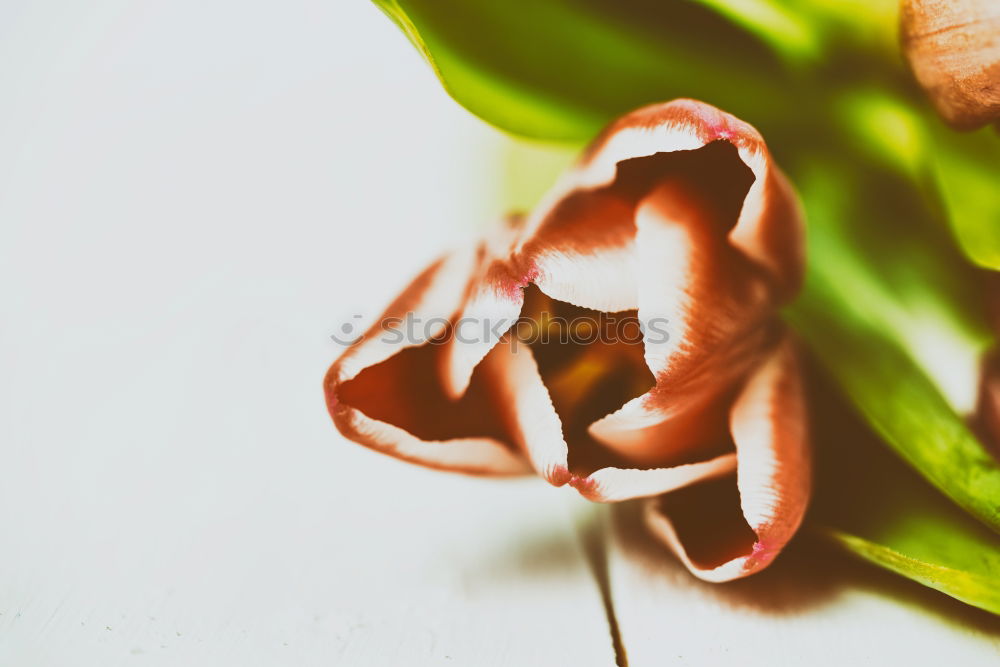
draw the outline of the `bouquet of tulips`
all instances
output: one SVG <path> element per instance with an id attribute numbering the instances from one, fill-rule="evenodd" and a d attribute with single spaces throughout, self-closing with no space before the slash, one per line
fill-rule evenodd
<path id="1" fill-rule="evenodd" d="M 447 253 L 421 273 L 328 371 L 324 390 L 334 424 L 350 440 L 414 463 L 474 475 L 535 473 L 554 486 L 569 486 L 590 501 L 637 505 L 645 529 L 701 580 L 720 582 L 751 575 L 770 565 L 798 533 L 1000 615 L 1000 131 L 1000 31 L 1000 3 L 988 0 L 853 0 L 749 1 L 543 0 L 375 0 L 433 67 L 446 91 L 468 110 L 554 160 L 526 159 L 511 151 L 509 168 L 540 197 L 511 193 L 512 211 L 474 242 Z M 548 167 L 573 154 L 560 173 Z"/>

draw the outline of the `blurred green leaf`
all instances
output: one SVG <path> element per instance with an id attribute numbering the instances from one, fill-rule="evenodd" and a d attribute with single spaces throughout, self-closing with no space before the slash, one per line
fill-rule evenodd
<path id="1" fill-rule="evenodd" d="M 935 174 L 948 212 L 948 216 L 956 236 L 967 256 L 982 267 L 1000 270 L 1000 133 L 989 128 L 970 134 L 954 133 L 938 121 L 933 145 Z"/>
<path id="2" fill-rule="evenodd" d="M 399 26 L 431 64 L 449 93 L 470 111 L 498 127 L 522 136 L 565 141 L 586 140 L 621 111 L 664 99 L 694 97 L 747 117 L 788 115 L 789 110 L 782 94 L 794 78 L 776 49 L 710 9 L 691 2 L 651 0 L 506 0 L 502 2 L 475 0 L 373 0 Z"/>
<path id="3" fill-rule="evenodd" d="M 892 337 L 845 302 L 826 287 L 813 285 L 792 310 L 794 323 L 832 375 L 871 425 L 890 446 L 952 500 L 995 530 L 1000 531 L 1000 473 L 996 461 L 969 429 L 920 367 Z"/>
<path id="4" fill-rule="evenodd" d="M 859 557 L 975 606 L 1000 615 L 1000 537 L 958 509 L 923 480 L 878 446 L 876 436 L 858 420 L 852 411 L 831 394 L 828 386 L 814 374 L 812 393 L 822 395 L 824 400 L 814 402 L 813 425 L 816 455 L 816 480 L 813 505 L 805 529 Z"/>
<path id="5" fill-rule="evenodd" d="M 760 36 L 775 47 L 781 53 L 793 61 L 803 60 L 814 61 L 822 56 L 823 46 L 821 42 L 821 33 L 804 11 L 789 9 L 781 0 L 693 0 L 728 18 L 752 33 Z"/>
<path id="6" fill-rule="evenodd" d="M 865 47 L 869 50 L 896 53 L 898 41 L 896 31 L 898 0 L 798 0 L 791 4 L 784 0 L 692 0 L 714 10 L 770 44 L 792 62 L 800 64 L 813 63 L 829 58 L 830 51 L 851 46 Z"/>
<path id="7" fill-rule="evenodd" d="M 794 179 L 804 198 L 809 218 L 809 269 L 803 294 L 789 311 L 792 322 L 845 393 L 885 442 L 952 500 L 995 530 L 1000 531 L 1000 464 L 969 429 L 959 412 L 971 411 L 975 402 L 980 357 L 994 338 L 977 306 L 976 278 L 933 217 L 917 186 L 901 175 L 850 153 L 839 163 L 833 150 L 820 159 L 809 157 L 798 163 Z"/>
<path id="8" fill-rule="evenodd" d="M 891 164 L 914 179 L 927 181 L 927 191 L 940 194 L 941 222 L 949 225 L 964 254 L 976 264 L 985 268 L 1000 269 L 1000 134 L 989 127 L 974 133 L 961 133 L 950 130 L 936 115 L 922 96 L 915 99 L 901 94 L 875 88 L 868 83 L 847 89 L 836 96 L 832 109 L 846 129 L 845 134 L 856 138 L 855 150 L 865 153 L 873 160 Z"/>

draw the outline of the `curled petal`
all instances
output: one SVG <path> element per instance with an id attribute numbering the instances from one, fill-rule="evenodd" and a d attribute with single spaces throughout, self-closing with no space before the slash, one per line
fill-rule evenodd
<path id="1" fill-rule="evenodd" d="M 689 457 L 720 453 L 718 448 L 724 442 L 732 448 L 732 435 L 726 432 L 727 412 L 735 389 L 746 375 L 760 364 L 761 357 L 774 348 L 779 326 L 772 322 L 765 322 L 743 334 L 711 355 L 690 351 L 686 372 L 661 375 L 661 381 L 644 394 L 626 403 L 623 407 L 591 424 L 588 432 L 607 448 L 630 460 L 648 464 L 669 455 L 683 454 Z"/>
<path id="2" fill-rule="evenodd" d="M 425 440 L 412 435 L 406 430 L 367 416 L 360 410 L 344 406 L 330 410 L 337 427 L 345 437 L 378 451 L 410 462 L 429 467 L 476 475 L 511 475 L 524 474 L 531 471 L 524 460 L 493 438 L 459 437 L 442 440 Z"/>
<path id="3" fill-rule="evenodd" d="M 596 502 L 618 502 L 632 499 L 656 496 L 672 490 L 681 489 L 698 482 L 715 478 L 732 472 L 736 464 L 736 453 L 723 453 L 704 460 L 667 467 L 647 468 L 633 468 L 605 467 L 585 476 L 572 476 L 568 481 L 583 497 Z"/>
<path id="4" fill-rule="evenodd" d="M 956 129 L 973 129 L 1000 119 L 1000 4 L 993 0 L 905 0 L 901 13 L 901 34 L 904 51 L 915 75 L 943 118 Z"/>
<path id="5" fill-rule="evenodd" d="M 439 259 L 419 274 L 410 284 L 386 309 L 377 320 L 330 368 L 325 383 L 328 401 L 336 396 L 332 391 L 335 386 L 354 378 L 364 369 L 379 363 L 404 349 L 418 345 L 444 332 L 449 317 L 461 306 L 476 264 L 476 253 L 471 249 L 462 249 Z M 386 323 L 395 323 L 395 330 L 401 331 L 406 318 L 416 321 L 437 323 L 419 339 L 406 336 L 386 337 Z"/>
<path id="6" fill-rule="evenodd" d="M 718 218 L 709 203 L 708 193 L 701 193 L 682 180 L 662 184 L 643 199 L 636 213 L 639 283 L 639 317 L 646 325 L 645 348 L 646 362 L 659 384 L 668 385 L 685 376 L 717 354 L 720 348 L 731 347 L 746 332 L 757 330 L 773 313 L 771 294 L 761 273 L 717 233 Z M 716 376 L 711 384 L 722 384 Z M 657 323 L 663 327 L 662 332 L 656 330 Z"/>
<path id="7" fill-rule="evenodd" d="M 794 534 L 802 520 L 810 491 L 810 464 L 801 381 L 792 343 L 786 340 L 752 376 L 732 406 L 730 425 L 737 452 L 737 475 L 697 485 L 647 502 L 646 521 L 652 532 L 674 551 L 695 576 L 710 581 L 726 581 L 751 574 L 767 566 Z"/>
<path id="8" fill-rule="evenodd" d="M 489 263 L 482 275 L 471 284 L 469 297 L 455 318 L 456 327 L 453 334 L 445 344 L 445 360 L 443 370 L 443 380 L 446 391 L 451 398 L 458 398 L 466 391 L 475 368 L 499 342 L 518 318 L 524 302 L 523 288 L 528 280 L 512 275 L 504 264 L 494 261 Z"/>
<path id="9" fill-rule="evenodd" d="M 734 173 L 727 159 L 714 155 L 706 162 L 685 165 L 680 171 L 702 170 L 718 197 L 737 198 L 736 218 L 728 234 L 730 243 L 764 268 L 783 296 L 789 296 L 797 290 L 802 277 L 804 258 L 799 206 L 786 180 L 774 164 L 759 133 L 751 126 L 707 104 L 691 100 L 682 99 L 648 106 L 625 115 L 612 124 L 591 144 L 577 165 L 566 174 L 527 221 L 521 248 L 531 260 L 531 244 L 536 235 L 543 235 L 555 215 L 565 220 L 564 202 L 581 192 L 609 189 L 635 203 L 646 192 L 659 183 L 663 171 L 676 172 L 674 160 L 665 154 L 696 151 L 719 141 L 735 149 L 738 159 L 752 175 L 752 181 L 744 185 Z"/>
<path id="10" fill-rule="evenodd" d="M 727 415 L 732 392 L 720 391 L 718 387 L 712 387 L 711 391 L 704 391 L 698 401 L 678 401 L 658 412 L 654 401 L 645 400 L 649 394 L 629 402 L 621 409 L 593 423 L 587 431 L 605 447 L 637 465 L 652 466 L 683 458 L 690 460 L 697 458 L 706 459 L 732 450 L 732 443 L 726 428 Z"/>
<path id="11" fill-rule="evenodd" d="M 475 275 L 478 251 L 459 251 L 430 265 L 386 310 L 375 324 L 330 367 L 324 382 L 327 405 L 333 421 L 345 437 L 387 454 L 428 466 L 478 474 L 515 474 L 531 470 L 517 452 L 506 444 L 506 435 L 497 417 L 496 400 L 487 377 L 475 377 L 459 401 L 446 394 L 443 384 L 445 347 L 435 338 L 448 335 L 452 315 L 460 308 L 469 290 L 470 276 Z M 406 318 L 423 325 L 413 328 L 422 335 L 411 338 L 406 333 Z"/>
<path id="12" fill-rule="evenodd" d="M 492 379 L 507 431 L 513 443 L 522 450 L 540 476 L 555 486 L 571 485 L 588 499 L 600 502 L 612 502 L 655 495 L 690 484 L 696 481 L 722 475 L 735 469 L 735 454 L 731 452 L 700 457 L 690 456 L 694 461 L 644 469 L 604 467 L 590 474 L 582 474 L 570 470 L 569 451 L 563 432 L 563 425 L 541 376 L 531 345 L 513 342 L 507 337 L 484 360 L 482 370 Z"/>
<path id="13" fill-rule="evenodd" d="M 506 338 L 488 356 L 484 366 L 494 380 L 498 404 L 503 412 L 503 416 L 515 445 L 524 452 L 534 468 L 542 477 L 554 485 L 561 486 L 569 480 L 567 466 L 568 448 L 562 433 L 562 425 L 539 373 L 531 347 Z"/>
<path id="14" fill-rule="evenodd" d="M 518 260 L 522 273 L 530 275 L 537 286 L 549 297 L 580 307 L 609 312 L 636 309 L 636 278 L 634 268 L 634 203 L 613 190 L 573 192 L 562 199 L 550 210 L 519 251 Z"/>

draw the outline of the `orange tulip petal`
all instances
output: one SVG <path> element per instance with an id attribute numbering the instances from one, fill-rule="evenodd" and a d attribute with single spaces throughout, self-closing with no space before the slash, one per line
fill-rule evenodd
<path id="1" fill-rule="evenodd" d="M 669 465 L 634 468 L 605 466 L 587 475 L 571 465 L 570 450 L 565 436 L 566 426 L 561 419 L 535 359 L 536 351 L 528 344 L 512 343 L 508 336 L 489 353 L 479 370 L 491 380 L 511 441 L 523 451 L 537 472 L 548 482 L 557 486 L 569 484 L 590 500 L 601 502 L 615 502 L 634 498 L 658 495 L 700 480 L 722 475 L 735 469 L 736 458 L 730 441 L 728 449 L 719 447 L 691 452 L 685 450 L 674 456 Z M 578 450 L 583 443 L 576 441 Z"/>
<path id="2" fill-rule="evenodd" d="M 609 312 L 636 309 L 636 279 L 634 273 L 634 245 L 635 229 L 633 221 L 634 203 L 612 190 L 569 192 L 549 210 L 537 228 L 524 241 L 516 256 L 516 264 L 544 293 L 552 298 L 584 308 Z"/>
<path id="3" fill-rule="evenodd" d="M 636 469 L 605 467 L 589 475 L 581 475 L 570 471 L 568 446 L 563 434 L 563 425 L 541 376 L 531 346 L 504 339 L 484 360 L 481 370 L 493 380 L 497 399 L 512 441 L 523 451 L 539 475 L 552 484 L 558 486 L 569 484 L 590 500 L 602 502 L 612 502 L 661 494 L 667 490 L 681 487 L 698 480 L 724 474 L 733 470 L 736 462 L 734 453 L 726 453 L 693 463 L 685 463 L 666 468 Z"/>
<path id="4" fill-rule="evenodd" d="M 524 453 L 538 474 L 554 485 L 561 486 L 569 480 L 567 466 L 568 448 L 563 435 L 562 424 L 540 375 L 531 347 L 505 338 L 487 357 L 483 365 L 495 384 L 497 400 L 514 444 Z"/>
<path id="5" fill-rule="evenodd" d="M 617 502 L 660 495 L 666 492 L 686 487 L 692 484 L 724 475 L 732 471 L 736 464 L 736 453 L 724 453 L 705 460 L 658 468 L 634 468 L 604 467 L 586 476 L 572 475 L 568 481 L 583 497 L 596 502 Z"/>
<path id="6" fill-rule="evenodd" d="M 654 534 L 672 549 L 696 577 L 711 581 L 725 581 L 749 575 L 767 566 L 794 534 L 802 520 L 810 491 L 810 467 L 804 398 L 793 345 L 787 339 L 751 377 L 732 406 L 730 424 L 737 451 L 736 479 L 724 478 L 649 501 L 646 508 L 647 524 Z"/>
<path id="7" fill-rule="evenodd" d="M 524 249 L 536 235 L 541 235 L 553 214 L 568 198 L 577 193 L 608 188 L 636 202 L 646 192 L 659 183 L 661 171 L 679 173 L 669 153 L 698 150 L 719 141 L 734 147 L 738 158 L 752 174 L 752 182 L 744 183 L 732 176 L 731 164 L 715 155 L 702 166 L 708 170 L 703 175 L 713 177 L 716 197 L 740 195 L 736 221 L 728 233 L 730 243 L 769 271 L 775 285 L 787 296 L 797 291 L 804 269 L 803 231 L 798 203 L 787 181 L 773 162 L 761 136 L 752 126 L 708 104 L 688 99 L 681 99 L 641 108 L 623 116 L 609 126 L 588 148 L 577 165 L 565 175 L 526 222 Z M 730 168 L 723 172 L 712 172 L 719 165 Z M 726 151 L 723 146 L 711 149 L 718 154 Z M 592 248 L 598 252 L 603 245 L 597 242 Z M 748 186 L 743 200 L 740 189 Z"/>
<path id="8" fill-rule="evenodd" d="M 445 359 L 442 379 L 448 395 L 454 398 L 461 396 L 468 386 L 475 368 L 497 344 L 519 317 L 524 301 L 523 287 L 527 284 L 527 278 L 515 276 L 508 271 L 505 265 L 495 261 L 489 265 L 484 274 L 471 289 L 472 293 L 455 318 L 457 327 L 452 336 L 445 344 Z"/>
<path id="9" fill-rule="evenodd" d="M 449 319 L 461 306 L 476 266 L 477 252 L 459 251 L 431 265 L 390 305 L 376 323 L 331 366 L 324 383 L 328 408 L 335 424 L 345 437 L 387 454 L 427 466 L 478 474 L 512 474 L 530 471 L 524 459 L 508 444 L 495 407 L 495 399 L 486 376 L 475 378 L 459 401 L 447 395 L 443 383 L 445 347 L 438 342 L 428 343 L 423 336 L 414 340 L 386 336 L 386 322 L 400 322 L 409 315 L 433 326 L 426 329 L 426 339 L 448 334 Z"/>

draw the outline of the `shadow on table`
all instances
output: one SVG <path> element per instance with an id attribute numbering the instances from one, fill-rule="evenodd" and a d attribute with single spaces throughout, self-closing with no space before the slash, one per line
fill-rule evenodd
<path id="1" fill-rule="evenodd" d="M 769 568 L 751 577 L 723 584 L 708 584 L 693 577 L 667 548 L 651 537 L 641 522 L 638 503 L 626 503 L 586 514 L 578 533 L 602 594 L 613 632 L 616 621 L 611 601 L 607 559 L 609 540 L 619 557 L 631 559 L 651 576 L 665 578 L 684 588 L 697 587 L 705 596 L 736 609 L 748 609 L 771 615 L 803 614 L 835 602 L 838 597 L 851 590 L 863 590 L 907 606 L 918 607 L 949 624 L 973 629 L 1000 638 L 1000 618 L 844 553 L 809 531 L 813 524 L 865 528 L 865 521 L 881 522 L 888 513 L 908 510 L 905 502 L 919 501 L 932 511 L 950 513 L 956 522 L 972 522 L 972 530 L 984 530 L 989 540 L 995 536 L 959 510 L 908 467 L 892 452 L 830 387 L 828 380 L 813 366 L 809 373 L 816 472 L 812 505 L 803 530 Z M 519 536 L 502 555 L 498 553 L 489 576 L 554 577 L 579 554 L 566 546 L 565 535 L 543 530 Z"/>
<path id="2" fill-rule="evenodd" d="M 858 560 L 831 547 L 823 541 L 810 535 L 801 535 L 791 543 L 769 568 L 748 578 L 721 584 L 700 581 L 691 575 L 668 549 L 650 536 L 643 525 L 637 507 L 624 505 L 613 508 L 614 519 L 610 528 L 625 557 L 635 560 L 642 569 L 671 580 L 686 588 L 696 587 L 700 593 L 734 609 L 744 609 L 778 616 L 808 613 L 833 602 L 848 590 L 864 590 L 903 605 L 919 607 L 932 613 L 948 624 L 974 628 L 983 633 L 1000 638 L 1000 617 L 965 604 L 942 593 Z"/>
<path id="3" fill-rule="evenodd" d="M 826 542 L 814 527 L 829 526 L 862 536 L 883 534 L 887 526 L 902 526 L 901 518 L 927 517 L 928 540 L 935 539 L 931 518 L 959 528 L 985 545 L 995 542 L 1000 550 L 1000 538 L 957 507 L 909 467 L 881 440 L 832 386 L 828 377 L 811 363 L 807 374 L 815 473 L 813 499 L 802 530 L 769 568 L 748 578 L 724 584 L 707 584 L 692 577 L 667 548 L 649 536 L 635 506 L 624 505 L 612 508 L 613 537 L 627 558 L 634 558 L 656 575 L 672 578 L 686 586 L 697 586 L 723 604 L 778 615 L 808 612 L 812 608 L 824 606 L 849 590 L 865 590 L 904 605 L 921 607 L 949 624 L 974 628 L 991 636 L 1000 637 L 1000 617 L 966 604 L 930 588 L 855 558 Z"/>

